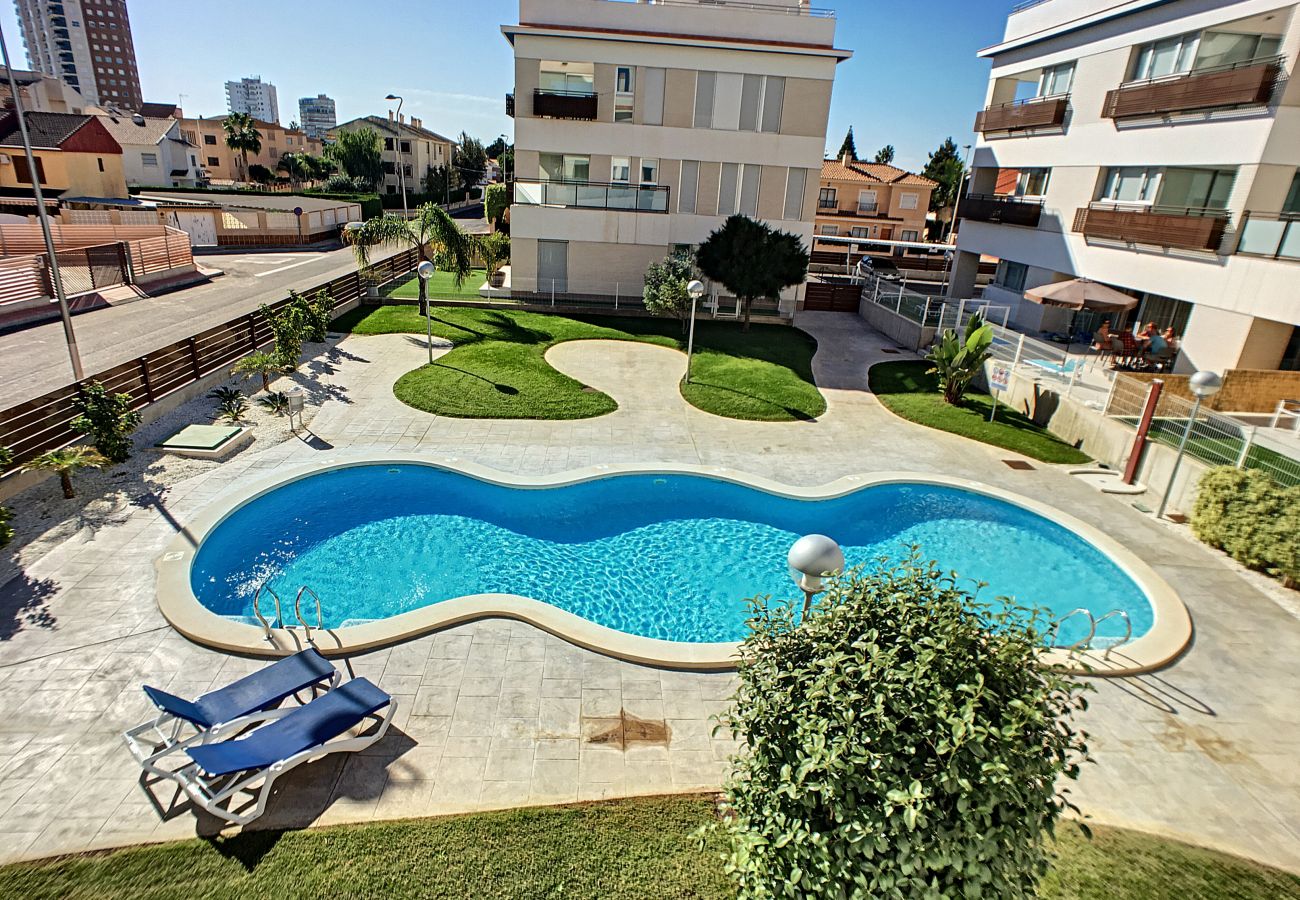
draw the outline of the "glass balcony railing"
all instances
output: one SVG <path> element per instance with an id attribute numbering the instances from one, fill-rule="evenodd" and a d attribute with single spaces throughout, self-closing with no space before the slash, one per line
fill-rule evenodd
<path id="1" fill-rule="evenodd" d="M 517 180 L 515 184 L 514 203 L 523 205 L 552 206 L 659 213 L 668 213 L 669 188 L 665 186 L 567 181 Z"/>
<path id="2" fill-rule="evenodd" d="M 1247 211 L 1243 213 L 1236 252 L 1239 254 L 1300 261 L 1300 212 L 1268 214 Z"/>

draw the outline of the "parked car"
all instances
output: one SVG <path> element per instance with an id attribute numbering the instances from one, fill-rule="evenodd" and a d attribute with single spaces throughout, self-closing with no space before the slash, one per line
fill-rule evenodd
<path id="1" fill-rule="evenodd" d="M 901 279 L 901 274 L 894 262 L 888 259 L 865 256 L 862 260 L 860 266 L 865 270 L 865 274 L 871 274 L 884 280 L 897 281 Z"/>

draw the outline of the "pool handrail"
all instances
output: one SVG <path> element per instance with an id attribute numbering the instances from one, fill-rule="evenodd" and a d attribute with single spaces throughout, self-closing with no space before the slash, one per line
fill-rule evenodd
<path id="1" fill-rule="evenodd" d="M 261 612 L 259 600 L 263 590 L 270 594 L 274 600 L 276 628 L 282 626 L 282 600 L 275 591 L 268 586 L 269 578 L 260 583 L 254 594 L 253 603 L 253 612 L 263 628 L 266 641 L 274 642 L 271 633 L 272 625 Z"/>
<path id="2" fill-rule="evenodd" d="M 1131 618 L 1125 610 L 1116 608 L 1095 619 L 1093 623 L 1094 636 L 1097 629 L 1105 620 L 1114 616 L 1119 616 L 1123 620 L 1126 629 L 1124 637 L 1115 643 L 1107 646 L 1103 654 L 1103 659 L 1108 659 L 1112 650 L 1129 642 L 1132 636 L 1132 627 Z"/>
<path id="3" fill-rule="evenodd" d="M 323 630 L 323 620 L 321 600 L 315 591 L 307 585 L 302 585 L 299 589 L 295 601 L 294 608 L 295 616 L 304 629 L 304 635 L 309 645 L 313 643 L 311 635 L 311 626 L 303 619 L 300 608 L 303 594 L 308 592 L 315 601 L 317 616 L 317 630 Z"/>
<path id="4" fill-rule="evenodd" d="M 1063 623 L 1067 620 L 1079 614 L 1086 616 L 1089 622 L 1089 631 L 1085 637 L 1064 648 L 1065 650 L 1087 649 L 1095 634 L 1096 626 L 1096 620 L 1089 609 L 1082 607 L 1078 607 L 1055 619 L 1049 632 L 1049 640 L 1055 647 L 1055 640 Z"/>

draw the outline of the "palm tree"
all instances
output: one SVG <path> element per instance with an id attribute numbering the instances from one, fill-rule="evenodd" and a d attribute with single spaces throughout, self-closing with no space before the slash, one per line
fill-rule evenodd
<path id="1" fill-rule="evenodd" d="M 276 170 L 285 173 L 290 180 L 291 188 L 295 191 L 299 189 L 301 182 L 308 180 L 311 176 L 310 166 L 307 161 L 306 154 L 294 153 L 290 152 L 282 155 L 277 163 Z"/>
<path id="2" fill-rule="evenodd" d="M 242 375 L 246 378 L 260 377 L 263 391 L 269 391 L 269 382 L 272 375 L 282 371 L 283 367 L 277 357 L 272 353 L 259 350 L 248 355 L 237 361 L 232 369 L 232 374 Z"/>
<path id="3" fill-rule="evenodd" d="M 95 449 L 84 445 L 77 445 L 71 447 L 47 452 L 33 459 L 24 466 L 25 471 L 53 471 L 58 473 L 64 498 L 71 499 L 75 497 L 72 480 L 72 476 L 78 469 L 87 467 L 98 468 L 107 464 L 108 460 Z"/>
<path id="4" fill-rule="evenodd" d="M 359 227 L 344 231 L 344 240 L 352 244 L 359 269 L 369 267 L 371 247 L 388 243 L 404 244 L 415 249 L 420 261 L 430 260 L 437 268 L 452 273 L 458 288 L 471 273 L 474 247 L 472 239 L 446 211 L 436 204 L 426 203 L 416 209 L 414 217 L 408 221 L 390 214 L 369 219 Z M 418 279 L 420 315 L 428 315 L 427 287 L 424 279 Z"/>
<path id="5" fill-rule="evenodd" d="M 239 181 L 247 181 L 249 168 L 248 153 L 259 154 L 262 148 L 261 133 L 257 130 L 255 120 L 246 113 L 231 113 L 223 120 L 223 127 L 226 134 L 226 143 L 229 148 L 239 154 Z"/>

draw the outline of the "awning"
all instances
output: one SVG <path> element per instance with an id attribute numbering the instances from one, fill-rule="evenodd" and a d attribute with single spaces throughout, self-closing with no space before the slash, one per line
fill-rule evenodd
<path id="1" fill-rule="evenodd" d="M 1100 312 L 1117 312 L 1129 310 L 1138 304 L 1138 299 L 1122 292 L 1086 278 L 1078 278 L 1046 285 L 1028 290 L 1023 294 L 1026 299 L 1042 305 L 1077 310 L 1088 310 Z"/>

